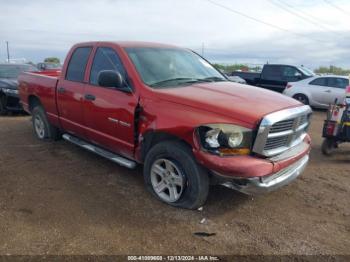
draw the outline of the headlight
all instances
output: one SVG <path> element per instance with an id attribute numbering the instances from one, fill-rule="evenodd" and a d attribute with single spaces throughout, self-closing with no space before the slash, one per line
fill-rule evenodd
<path id="1" fill-rule="evenodd" d="M 250 129 L 235 125 L 225 124 L 211 124 L 198 127 L 197 131 L 199 139 L 203 149 L 215 154 L 222 155 L 245 155 L 250 153 L 251 146 L 252 142 L 252 130 Z"/>
<path id="2" fill-rule="evenodd" d="M 4 88 L 2 89 L 4 93 L 13 94 L 18 94 L 18 90 L 16 89 L 10 89 Z"/>

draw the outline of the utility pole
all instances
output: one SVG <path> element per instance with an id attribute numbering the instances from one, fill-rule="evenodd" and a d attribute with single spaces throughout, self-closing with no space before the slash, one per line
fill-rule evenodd
<path id="1" fill-rule="evenodd" d="M 10 59 L 9 48 L 8 41 L 6 41 L 7 49 L 7 55 L 8 63 L 10 63 Z"/>
<path id="2" fill-rule="evenodd" d="M 202 43 L 201 56 L 204 57 L 204 42 Z"/>

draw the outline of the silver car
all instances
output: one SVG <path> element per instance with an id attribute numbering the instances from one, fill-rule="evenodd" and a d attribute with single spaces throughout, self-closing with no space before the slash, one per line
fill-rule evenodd
<path id="1" fill-rule="evenodd" d="M 238 76 L 227 76 L 227 77 L 230 81 L 242 84 L 246 84 L 246 80 L 245 80 L 242 78 Z"/>
<path id="2" fill-rule="evenodd" d="M 337 102 L 342 102 L 345 97 L 345 89 L 349 84 L 349 78 L 345 76 L 329 75 L 324 76 L 316 76 L 309 78 L 296 82 L 288 83 L 283 93 L 288 96 L 296 99 L 305 104 L 307 104 L 317 108 L 327 108 L 329 104 L 334 103 L 337 98 Z"/>

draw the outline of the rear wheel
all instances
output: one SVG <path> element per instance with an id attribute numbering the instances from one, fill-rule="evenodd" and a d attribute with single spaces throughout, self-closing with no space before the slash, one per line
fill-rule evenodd
<path id="1" fill-rule="evenodd" d="M 322 144 L 322 153 L 327 156 L 330 156 L 334 151 L 334 149 L 338 147 L 337 142 L 333 139 L 329 138 L 325 138 Z"/>
<path id="2" fill-rule="evenodd" d="M 38 139 L 42 140 L 47 139 L 57 140 L 59 137 L 59 129 L 51 125 L 48 121 L 46 114 L 44 110 L 41 106 L 36 106 L 32 111 L 32 121 L 34 132 Z"/>
<path id="3" fill-rule="evenodd" d="M 8 112 L 6 108 L 6 99 L 5 95 L 1 95 L 0 93 L 0 115 L 6 115 Z"/>
<path id="4" fill-rule="evenodd" d="M 297 94 L 292 97 L 297 100 L 306 105 L 309 105 L 309 100 L 307 96 L 303 94 Z"/>
<path id="5" fill-rule="evenodd" d="M 170 141 L 162 142 L 154 146 L 148 153 L 145 160 L 144 171 L 144 177 L 147 188 L 156 198 L 170 205 L 183 208 L 191 209 L 195 209 L 203 205 L 206 201 L 209 189 L 209 180 L 207 172 L 200 166 L 196 162 L 190 149 L 184 144 L 180 142 Z"/>

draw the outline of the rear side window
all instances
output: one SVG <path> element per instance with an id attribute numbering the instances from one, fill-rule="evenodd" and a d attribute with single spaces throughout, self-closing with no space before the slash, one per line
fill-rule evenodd
<path id="1" fill-rule="evenodd" d="M 327 79 L 323 77 L 324 78 L 320 77 L 322 78 L 318 78 L 314 80 L 309 83 L 311 85 L 326 86 L 327 86 Z"/>
<path id="2" fill-rule="evenodd" d="M 328 86 L 337 88 L 344 89 L 349 85 L 349 80 L 344 78 L 340 78 L 330 77 L 332 78 L 328 78 Z"/>
<path id="3" fill-rule="evenodd" d="M 67 69 L 66 80 L 77 82 L 83 82 L 84 78 L 85 71 L 87 63 L 92 47 L 78 47 L 73 53 L 69 62 L 68 68 Z"/>
<path id="4" fill-rule="evenodd" d="M 121 60 L 118 55 L 112 48 L 105 47 L 101 47 L 97 49 L 93 62 L 90 75 L 90 84 L 94 85 L 98 85 L 98 75 L 100 71 L 105 70 L 114 70 L 119 71 L 119 72 L 123 77 L 123 79 L 127 79 L 125 70 L 121 61 Z"/>
<path id="5" fill-rule="evenodd" d="M 267 79 L 276 80 L 281 80 L 282 74 L 281 66 L 277 66 L 267 65 L 263 67 L 263 78 Z"/>

